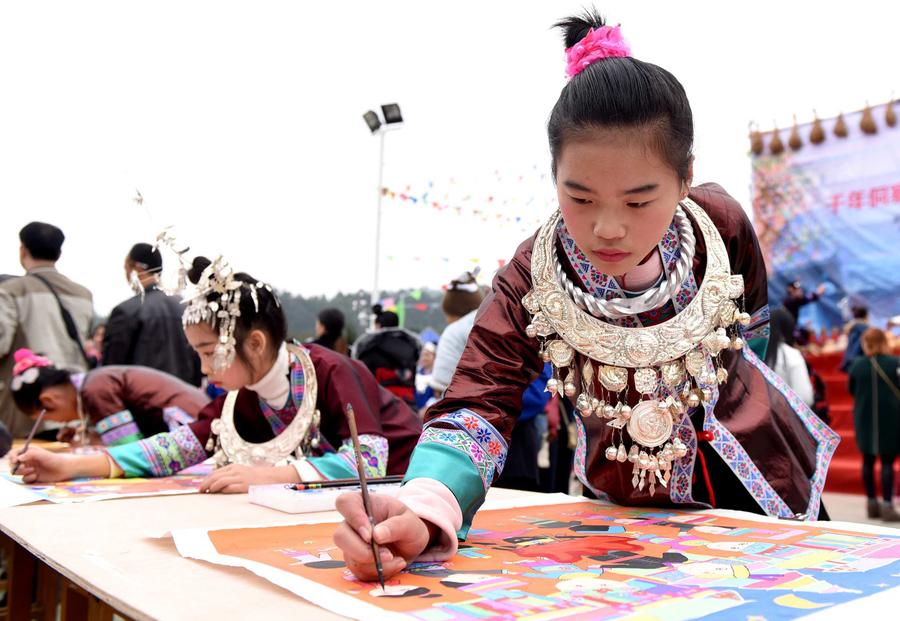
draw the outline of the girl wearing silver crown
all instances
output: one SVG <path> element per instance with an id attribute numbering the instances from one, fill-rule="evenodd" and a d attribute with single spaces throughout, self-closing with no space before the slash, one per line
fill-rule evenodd
<path id="1" fill-rule="evenodd" d="M 454 554 L 487 490 L 502 470 L 523 390 L 548 361 L 555 373 L 547 389 L 566 396 L 577 410 L 576 475 L 598 497 L 626 505 L 740 509 L 785 518 L 815 519 L 823 515 L 819 498 L 837 438 L 760 359 L 766 348 L 768 315 L 765 267 L 753 229 L 741 207 L 717 185 L 692 186 L 692 112 L 682 86 L 666 69 L 632 58 L 619 30 L 592 13 L 559 22 L 565 34 L 568 81 L 551 114 L 547 127 L 560 209 L 519 250 L 495 280 L 482 306 L 446 397 L 431 408 L 398 498 L 375 497 L 376 541 L 383 546 L 384 573 L 391 575 L 416 559 L 443 560 Z M 346 519 L 334 535 L 351 569 L 363 580 L 375 576 L 371 554 L 360 536 L 368 519 L 357 494 L 345 494 L 337 504 Z"/>
<path id="2" fill-rule="evenodd" d="M 66 480 L 82 476 L 167 476 L 214 456 L 218 467 L 202 484 L 201 492 L 245 493 L 249 485 L 359 477 L 344 411 L 348 403 L 354 407 L 363 455 L 369 477 L 403 473 L 421 430 L 421 422 L 411 409 L 380 386 L 364 365 L 316 344 L 302 346 L 285 342 L 287 327 L 283 311 L 272 289 L 246 274 L 233 273 L 221 258 L 213 262 L 201 257 L 196 259 L 188 275 L 199 291 L 189 302 L 183 318 L 187 339 L 200 356 L 202 367 L 210 382 L 229 391 L 200 411 L 197 421 L 139 441 L 116 446 L 96 455 L 57 455 L 34 447 L 12 459 L 22 464 L 19 470 L 26 482 Z"/>

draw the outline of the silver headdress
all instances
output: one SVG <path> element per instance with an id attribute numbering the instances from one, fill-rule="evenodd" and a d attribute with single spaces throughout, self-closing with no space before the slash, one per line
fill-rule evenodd
<path id="1" fill-rule="evenodd" d="M 247 283 L 235 277 L 233 269 L 223 257 L 219 256 L 208 265 L 202 272 L 192 295 L 184 299 L 186 307 L 181 319 L 184 326 L 206 323 L 213 329 L 218 329 L 218 338 L 213 357 L 213 370 L 217 372 L 224 371 L 233 363 L 236 355 L 236 340 L 234 336 L 238 319 L 241 315 L 240 305 L 244 288 L 248 290 L 254 305 L 255 312 L 259 310 L 258 290 L 262 288 L 272 293 L 272 288 L 263 282 Z M 180 247 L 168 227 L 157 236 L 156 247 L 163 245 L 169 247 L 177 255 L 180 267 L 177 288 L 166 293 L 182 293 L 188 286 L 187 272 L 191 268 L 185 257 L 190 247 Z"/>
<path id="2" fill-rule="evenodd" d="M 186 258 L 186 254 L 190 251 L 190 246 L 182 246 L 173 235 L 171 226 L 163 229 L 157 236 L 153 246 L 155 250 L 165 247 L 169 248 L 175 255 L 179 264 L 177 285 L 173 288 L 168 288 L 160 287 L 169 295 L 177 294 L 185 290 L 188 284 L 187 273 L 190 268 L 190 265 Z"/>
<path id="3" fill-rule="evenodd" d="M 221 372 L 228 368 L 233 362 L 236 354 L 234 332 L 240 312 L 241 291 L 243 283 L 234 277 L 233 269 L 220 255 L 204 269 L 197 284 L 197 288 L 193 296 L 185 300 L 187 306 L 182 316 L 183 326 L 207 323 L 214 329 L 218 326 L 218 341 L 214 349 L 213 366 L 214 371 Z"/>

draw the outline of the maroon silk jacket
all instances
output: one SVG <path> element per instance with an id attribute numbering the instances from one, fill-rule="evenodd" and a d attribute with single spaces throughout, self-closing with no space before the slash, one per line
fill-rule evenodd
<path id="1" fill-rule="evenodd" d="M 543 366 L 536 341 L 524 334 L 531 317 L 520 302 L 532 285 L 530 266 L 534 237 L 522 243 L 511 262 L 496 275 L 491 292 L 481 306 L 452 383 L 443 398 L 428 411 L 425 422 L 462 409 L 472 410 L 493 425 L 509 442 L 526 386 L 538 375 Z M 766 479 L 794 514 L 805 514 L 808 504 L 818 505 L 811 481 L 817 471 L 816 442 L 786 399 L 741 353 L 728 350 L 721 354 L 722 365 L 729 371 L 729 381 L 720 387 L 720 395 L 713 414 L 739 442 Z M 721 234 L 728 251 L 732 273 L 743 275 L 745 286 L 744 310 L 756 316 L 767 317 L 767 283 L 765 266 L 753 228 L 741 206 L 715 184 L 694 187 L 689 196 L 704 208 Z M 664 506 L 673 504 L 665 487 L 653 496 L 632 486 L 630 463 L 608 462 L 603 452 L 612 442 L 612 429 L 600 418 L 593 416 L 584 419 L 586 437 L 585 473 L 590 485 L 620 504 Z M 695 505 L 763 512 L 762 503 L 748 489 L 754 486 L 741 480 L 700 432 L 698 436 L 699 451 L 685 457 L 693 462 L 692 492 Z M 707 251 L 701 235 L 695 224 L 697 244 L 693 268 L 698 285 L 703 279 Z M 574 283 L 581 282 L 561 251 L 560 259 Z M 702 408 L 691 417 L 696 431 L 702 431 L 703 417 Z M 576 386 L 581 384 L 578 356 L 570 368 L 576 372 Z"/>
<path id="2" fill-rule="evenodd" d="M 104 366 L 91 371 L 85 375 L 80 391 L 83 410 L 91 424 L 96 424 L 106 417 L 127 409 L 145 438 L 158 433 L 170 430 L 163 417 L 163 408 L 177 406 L 195 419 L 203 407 L 209 403 L 209 398 L 204 392 L 172 375 L 145 366 Z"/>
<path id="3" fill-rule="evenodd" d="M 316 371 L 318 389 L 316 405 L 321 414 L 320 431 L 329 446 L 337 449 L 350 434 L 344 410 L 347 403 L 353 404 L 359 434 L 372 434 L 386 437 L 389 447 L 387 475 L 401 475 L 405 473 L 410 456 L 422 430 L 422 424 L 417 414 L 403 402 L 378 384 L 369 370 L 360 362 L 316 344 L 305 344 Z M 237 398 L 234 415 L 235 427 L 243 439 L 257 444 L 274 438 L 273 430 L 261 412 L 257 393 L 241 388 Z M 200 411 L 197 421 L 188 426 L 202 445 L 206 446 L 212 421 L 220 417 L 225 399 L 223 394 Z"/>

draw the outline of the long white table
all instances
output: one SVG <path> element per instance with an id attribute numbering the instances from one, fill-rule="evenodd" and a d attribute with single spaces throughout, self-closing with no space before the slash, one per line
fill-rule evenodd
<path id="1" fill-rule="evenodd" d="M 315 612 L 315 618 L 340 618 L 310 604 L 247 572 L 186 560 L 179 555 L 170 536 L 163 535 L 172 529 L 187 526 L 270 524 L 296 523 L 296 517 L 249 504 L 246 495 L 186 495 L 179 496 L 114 500 L 91 503 L 56 505 L 45 503 L 0 510 L 0 529 L 36 557 L 70 580 L 124 614 L 135 619 L 229 619 L 246 618 L 249 610 L 256 619 L 277 618 Z"/>
<path id="2" fill-rule="evenodd" d="M 126 499 L 74 504 L 56 504 L 44 503 L 0 509 L 0 530 L 59 573 L 121 613 L 138 620 L 149 619 L 279 619 L 310 614 L 309 619 L 340 619 L 344 618 L 313 605 L 245 570 L 228 568 L 181 558 L 168 532 L 181 528 L 292 524 L 317 518 L 334 518 L 335 512 L 313 513 L 293 515 L 250 504 L 246 495 L 194 495 Z M 490 492 L 492 498 L 504 498 L 523 493 L 497 489 Z"/>

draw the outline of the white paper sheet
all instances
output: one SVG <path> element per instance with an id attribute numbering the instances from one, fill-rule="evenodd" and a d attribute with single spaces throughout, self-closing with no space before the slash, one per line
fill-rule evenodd
<path id="1" fill-rule="evenodd" d="M 37 494 L 25 486 L 0 477 L 0 507 L 4 508 L 13 507 L 36 502 L 43 501 L 43 497 Z"/>

